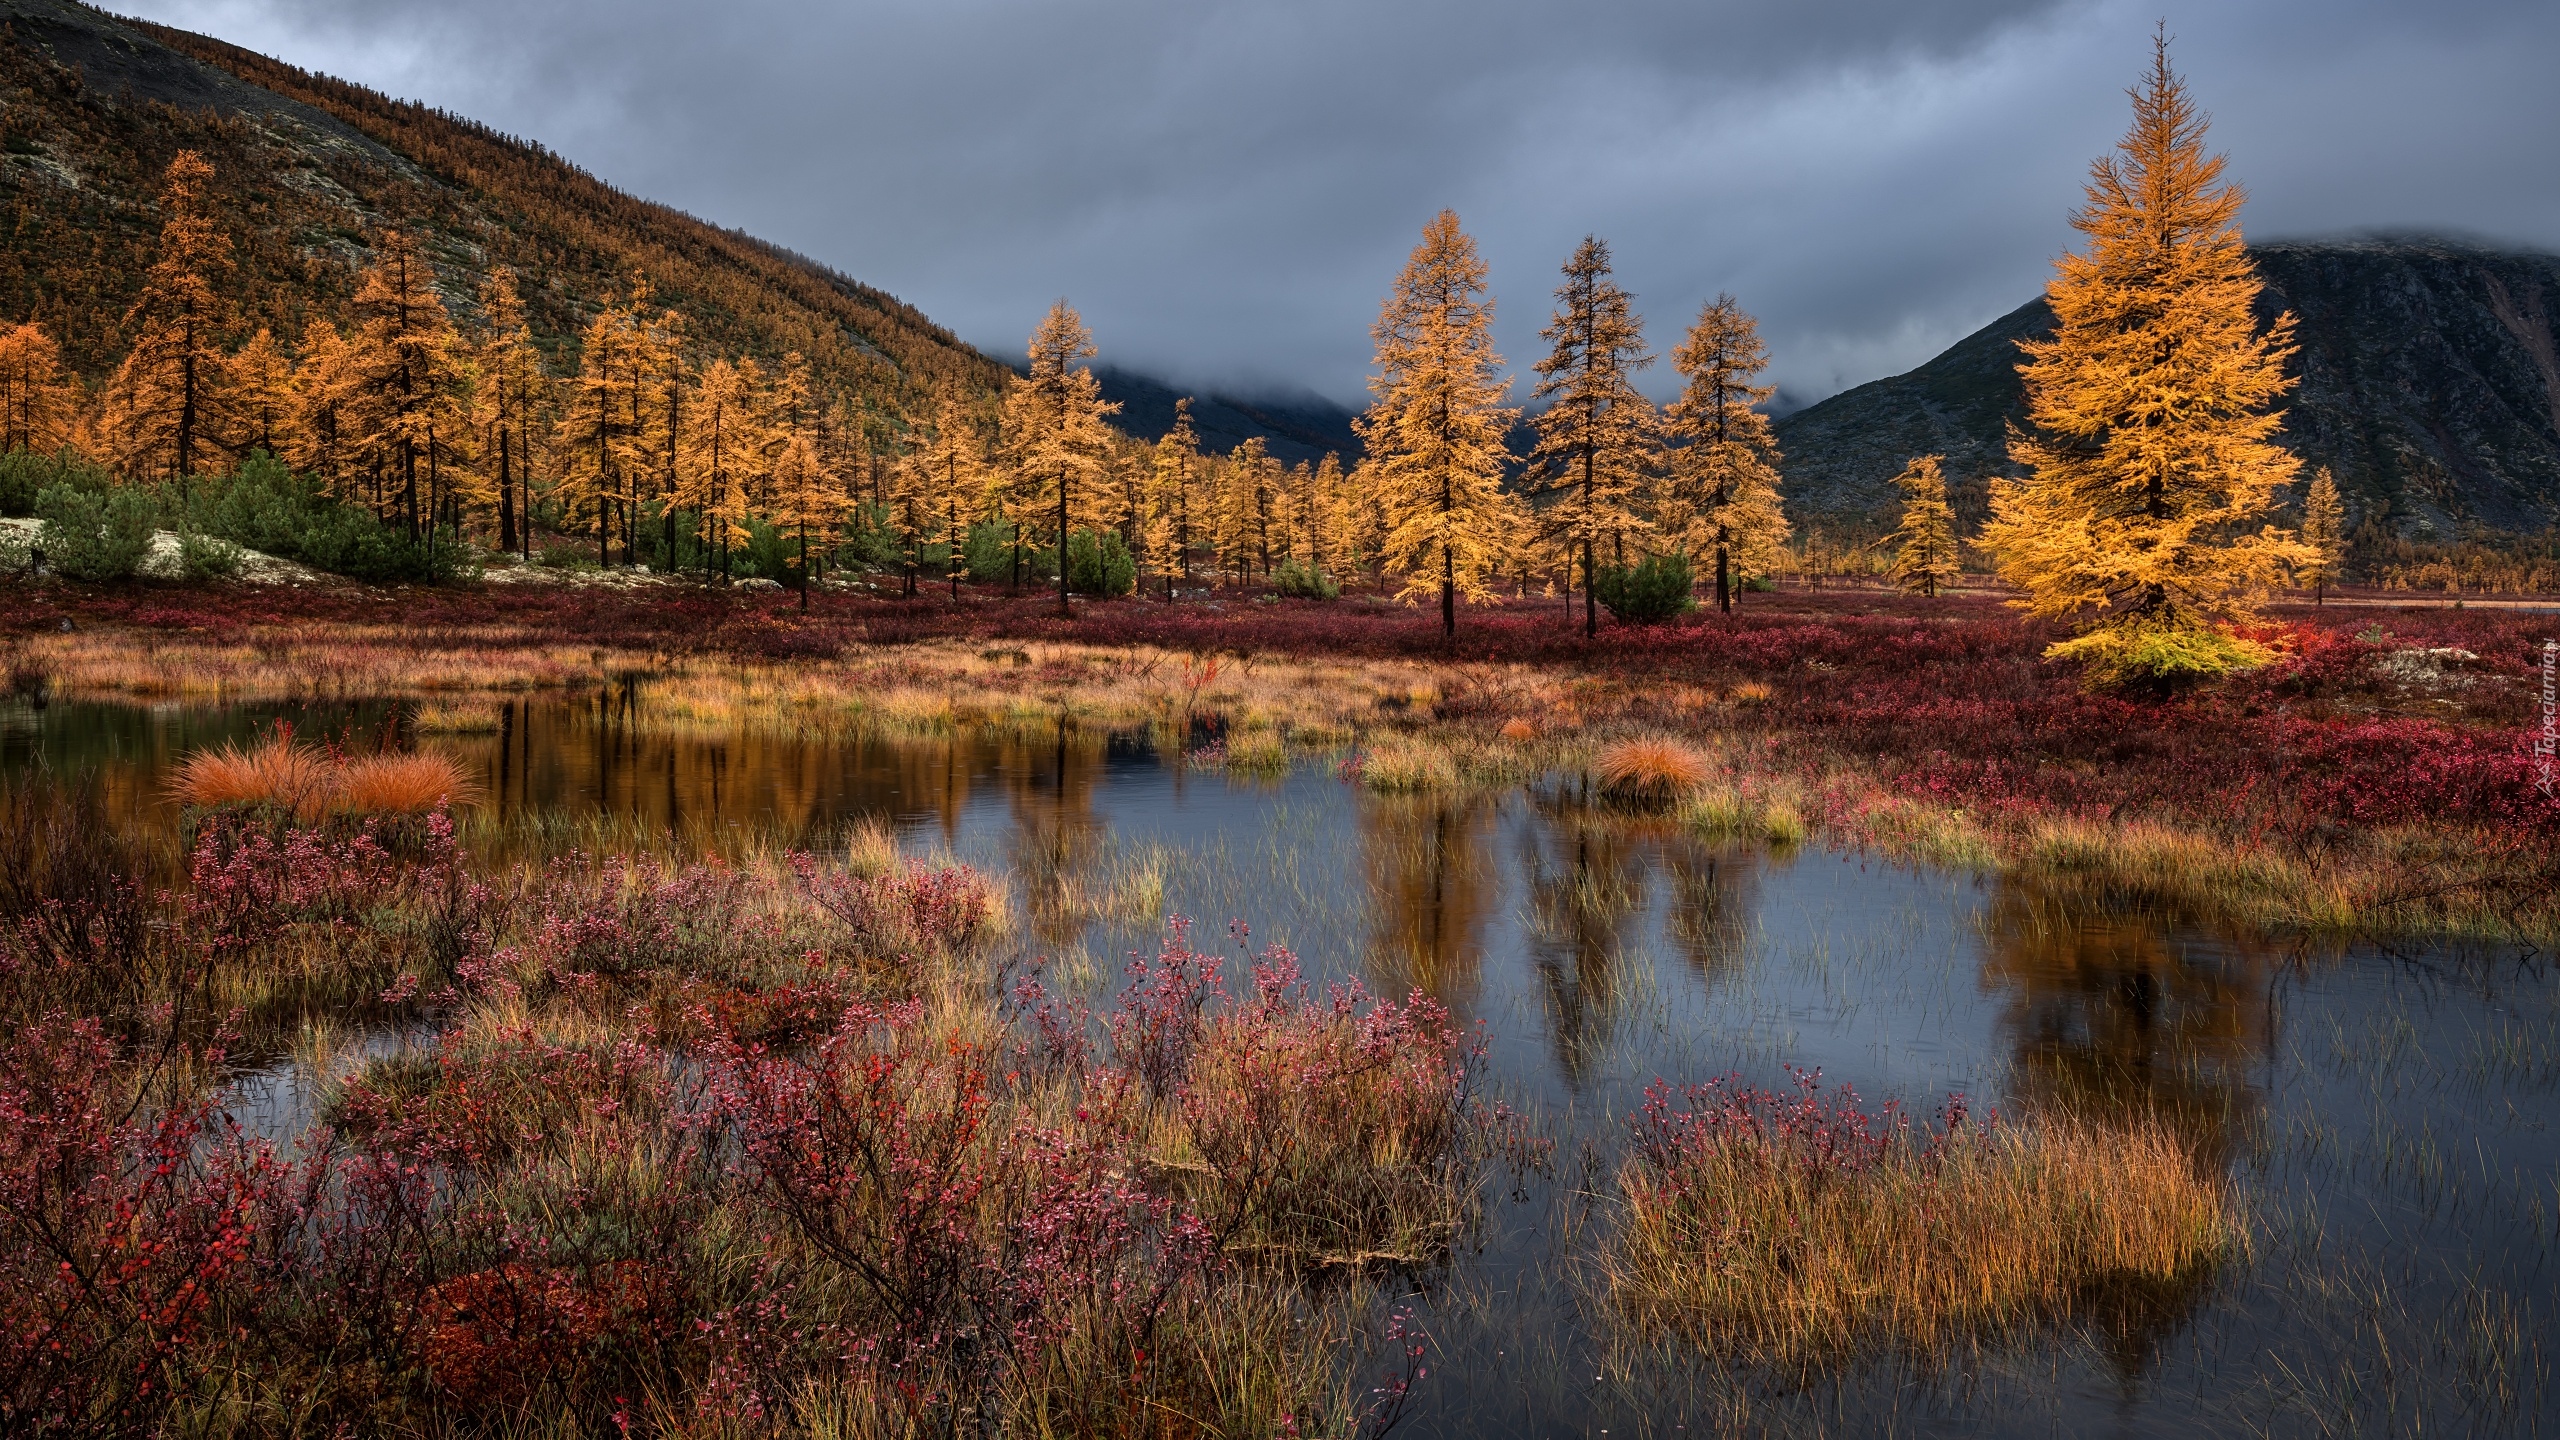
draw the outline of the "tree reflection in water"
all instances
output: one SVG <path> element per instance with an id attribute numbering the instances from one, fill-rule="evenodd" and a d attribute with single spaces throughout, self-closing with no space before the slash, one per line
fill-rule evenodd
<path id="1" fill-rule="evenodd" d="M 2275 1010 L 2269 997 L 2280 952 L 2245 940 L 2208 938 L 2146 916 L 2098 914 L 2004 883 L 1983 917 L 1982 986 L 1999 1000 L 1997 1028 L 2010 1059 L 2009 1104 L 2024 1114 L 2068 1115 L 2116 1125 L 2145 1120 L 2166 1125 L 2183 1140 L 2201 1171 L 2225 1175 L 2263 1125 L 2267 1100 L 2257 1076 L 2274 1042 Z M 2212 1277 L 2197 1274 L 2165 1286 L 2119 1287 L 2092 1298 L 2092 1329 L 2103 1337 L 2120 1382 L 2130 1386 L 2200 1305 Z"/>
<path id="2" fill-rule="evenodd" d="M 1500 889 L 1489 842 L 1497 806 L 1481 797 L 1435 795 L 1362 796 L 1357 803 L 1360 855 L 1370 894 L 1369 982 L 1381 994 L 1401 996 L 1417 988 L 1462 1014 L 1472 1008 L 1486 943 L 1486 932 Z"/>

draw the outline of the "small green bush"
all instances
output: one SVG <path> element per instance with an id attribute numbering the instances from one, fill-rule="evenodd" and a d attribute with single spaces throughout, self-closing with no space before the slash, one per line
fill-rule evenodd
<path id="1" fill-rule="evenodd" d="M 1067 552 L 1067 586 L 1073 593 L 1112 598 L 1130 593 L 1135 583 L 1135 561 L 1117 531 L 1076 530 L 1070 535 Z"/>
<path id="2" fill-rule="evenodd" d="M 38 543 L 48 566 L 67 578 L 98 583 L 130 578 L 149 551 L 158 520 L 157 507 L 148 493 L 132 487 L 101 493 L 68 484 L 55 484 L 38 493 L 35 510 L 44 523 Z"/>
<path id="3" fill-rule="evenodd" d="M 45 489 L 63 485 L 101 495 L 115 487 L 112 477 L 104 468 L 87 461 L 68 448 L 50 454 L 28 450 L 22 447 L 0 456 L 0 516 L 25 517 L 35 515 L 36 496 Z"/>
<path id="4" fill-rule="evenodd" d="M 1312 567 L 1303 565 L 1293 558 L 1283 563 L 1273 575 L 1272 582 L 1276 592 L 1285 597 L 1335 601 L 1341 594 L 1341 587 Z"/>
<path id="5" fill-rule="evenodd" d="M 1014 529 L 1009 522 L 983 521 L 971 525 L 962 555 L 971 580 L 981 583 L 1008 582 L 1014 577 Z M 1055 550 L 1026 542 L 1022 553 L 1024 581 L 1044 582 L 1056 576 Z"/>
<path id="6" fill-rule="evenodd" d="M 2169 621 L 2124 620 L 2047 648 L 2046 659 L 2082 661 L 2086 682 L 2096 689 L 2137 691 L 2157 694 L 2263 667 L 2276 657 L 2269 648 L 2219 628 Z"/>
<path id="7" fill-rule="evenodd" d="M 1686 555 L 1676 552 L 1643 558 L 1635 567 L 1601 566 L 1595 578 L 1594 593 L 1613 618 L 1623 624 L 1653 624 L 1695 608 L 1691 567 Z"/>
<path id="8" fill-rule="evenodd" d="M 244 547 L 370 583 L 447 582 L 465 575 L 469 559 L 460 544 L 442 539 L 432 545 L 412 541 L 400 527 L 380 521 L 367 508 L 331 499 L 310 478 L 295 475 L 265 452 L 254 452 L 230 478 L 200 478 L 192 488 L 187 518 L 194 529 Z"/>
<path id="9" fill-rule="evenodd" d="M 14 581 L 32 578 L 34 571 L 32 538 L 18 526 L 0 527 L 0 581 Z"/>
<path id="10" fill-rule="evenodd" d="M 225 540 L 189 530 L 180 535 L 179 556 L 181 574 L 186 580 L 197 581 L 229 578 L 237 574 L 242 563 L 243 553 L 240 547 Z"/>
<path id="11" fill-rule="evenodd" d="M 541 568 L 562 571 L 591 571 L 601 568 L 596 551 L 592 546 L 572 542 L 546 544 L 536 553 L 533 563 Z"/>

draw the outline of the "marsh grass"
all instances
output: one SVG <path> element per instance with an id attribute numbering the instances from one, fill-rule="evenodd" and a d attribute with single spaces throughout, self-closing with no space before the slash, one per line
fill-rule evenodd
<path id="1" fill-rule="evenodd" d="M 433 752 L 392 752 L 343 758 L 295 740 L 289 730 L 280 726 L 268 740 L 252 745 L 227 744 L 194 752 L 180 762 L 169 782 L 169 793 L 184 804 L 205 809 L 268 809 L 308 821 L 330 814 L 417 815 L 468 805 L 479 799 L 479 785 L 452 758 Z"/>
<path id="2" fill-rule="evenodd" d="M 1606 794 L 1640 805 L 1665 805 L 1699 787 L 1711 774 L 1707 759 L 1689 745 L 1670 737 L 1646 736 L 1617 741 L 1601 750 L 1593 771 Z"/>
<path id="3" fill-rule="evenodd" d="M 1858 1109 L 1854 1096 L 1825 1097 L 1806 1075 L 1790 1096 L 1715 1085 L 1649 1091 L 1633 1157 L 1618 1175 L 1625 1224 L 1608 1265 L 1609 1292 L 1639 1331 L 1670 1334 L 1725 1357 L 1797 1371 L 1881 1348 L 1928 1355 L 1970 1340 L 2161 1301 L 2202 1284 L 2244 1241 L 2219 1179 L 2205 1175 L 2165 1126 L 2058 1119 L 1973 1126 L 1958 1108 L 1935 1130 Z"/>

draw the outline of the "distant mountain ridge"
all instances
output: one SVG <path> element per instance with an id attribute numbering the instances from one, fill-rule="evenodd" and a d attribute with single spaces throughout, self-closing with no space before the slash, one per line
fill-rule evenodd
<path id="1" fill-rule="evenodd" d="M 1249 437 L 1264 437 L 1270 454 L 1288 464 L 1319 462 L 1326 453 L 1337 454 L 1347 467 L 1360 457 L 1361 445 L 1351 425 L 1356 412 L 1315 394 L 1246 398 L 1215 391 L 1188 391 L 1140 373 L 1101 365 L 1096 369 L 1104 396 L 1123 406 L 1114 423 L 1136 438 L 1154 441 L 1172 428 L 1177 400 L 1186 396 L 1193 400 L 1193 422 L 1202 451 L 1224 455 Z"/>
<path id="2" fill-rule="evenodd" d="M 2403 535 L 2451 538 L 2470 524 L 2505 531 L 2537 531 L 2560 522 L 2560 256 L 2497 250 L 2457 240 L 2400 235 L 2344 241 L 2281 241 L 2251 247 L 2263 277 L 2262 319 L 2290 310 L 2297 318 L 2299 386 L 2286 404 L 2283 441 L 2310 466 L 2328 465 L 2338 479 L 2352 525 L 2375 516 Z M 2040 297 L 1998 319 L 1913 371 L 1854 388 L 1777 420 L 1789 509 L 1798 522 L 1853 536 L 1890 528 L 1899 501 L 1890 480 L 1912 454 L 1943 453 L 1959 510 L 1978 520 L 1991 477 L 2016 473 L 2006 456 L 2006 427 L 2025 422 L 2016 341 L 2051 334 L 2051 314 Z"/>

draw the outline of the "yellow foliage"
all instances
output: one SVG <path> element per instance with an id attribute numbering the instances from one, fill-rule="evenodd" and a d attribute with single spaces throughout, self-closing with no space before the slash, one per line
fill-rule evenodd
<path id="1" fill-rule="evenodd" d="M 2224 160 L 2204 149 L 2205 122 L 2169 65 L 2164 36 L 2146 81 L 2134 94 L 2135 121 L 2116 154 L 2097 161 L 2074 227 L 2089 239 L 2087 253 L 2064 255 L 2046 294 L 2058 324 L 2051 340 L 2020 342 L 2032 431 L 2013 434 L 2009 453 L 2031 476 L 1995 486 L 1983 543 L 1997 558 L 2001 575 L 2026 592 L 2018 604 L 2038 616 L 2098 615 L 2190 624 L 2190 615 L 2238 611 L 2313 555 L 2291 535 L 2265 523 L 2276 489 L 2293 479 L 2298 462 L 2272 440 L 2281 425 L 2272 408 L 2292 386 L 2283 364 L 2294 352 L 2289 314 L 2260 331 L 2251 307 L 2262 286 L 2236 225 L 2243 194 L 2221 180 Z"/>

